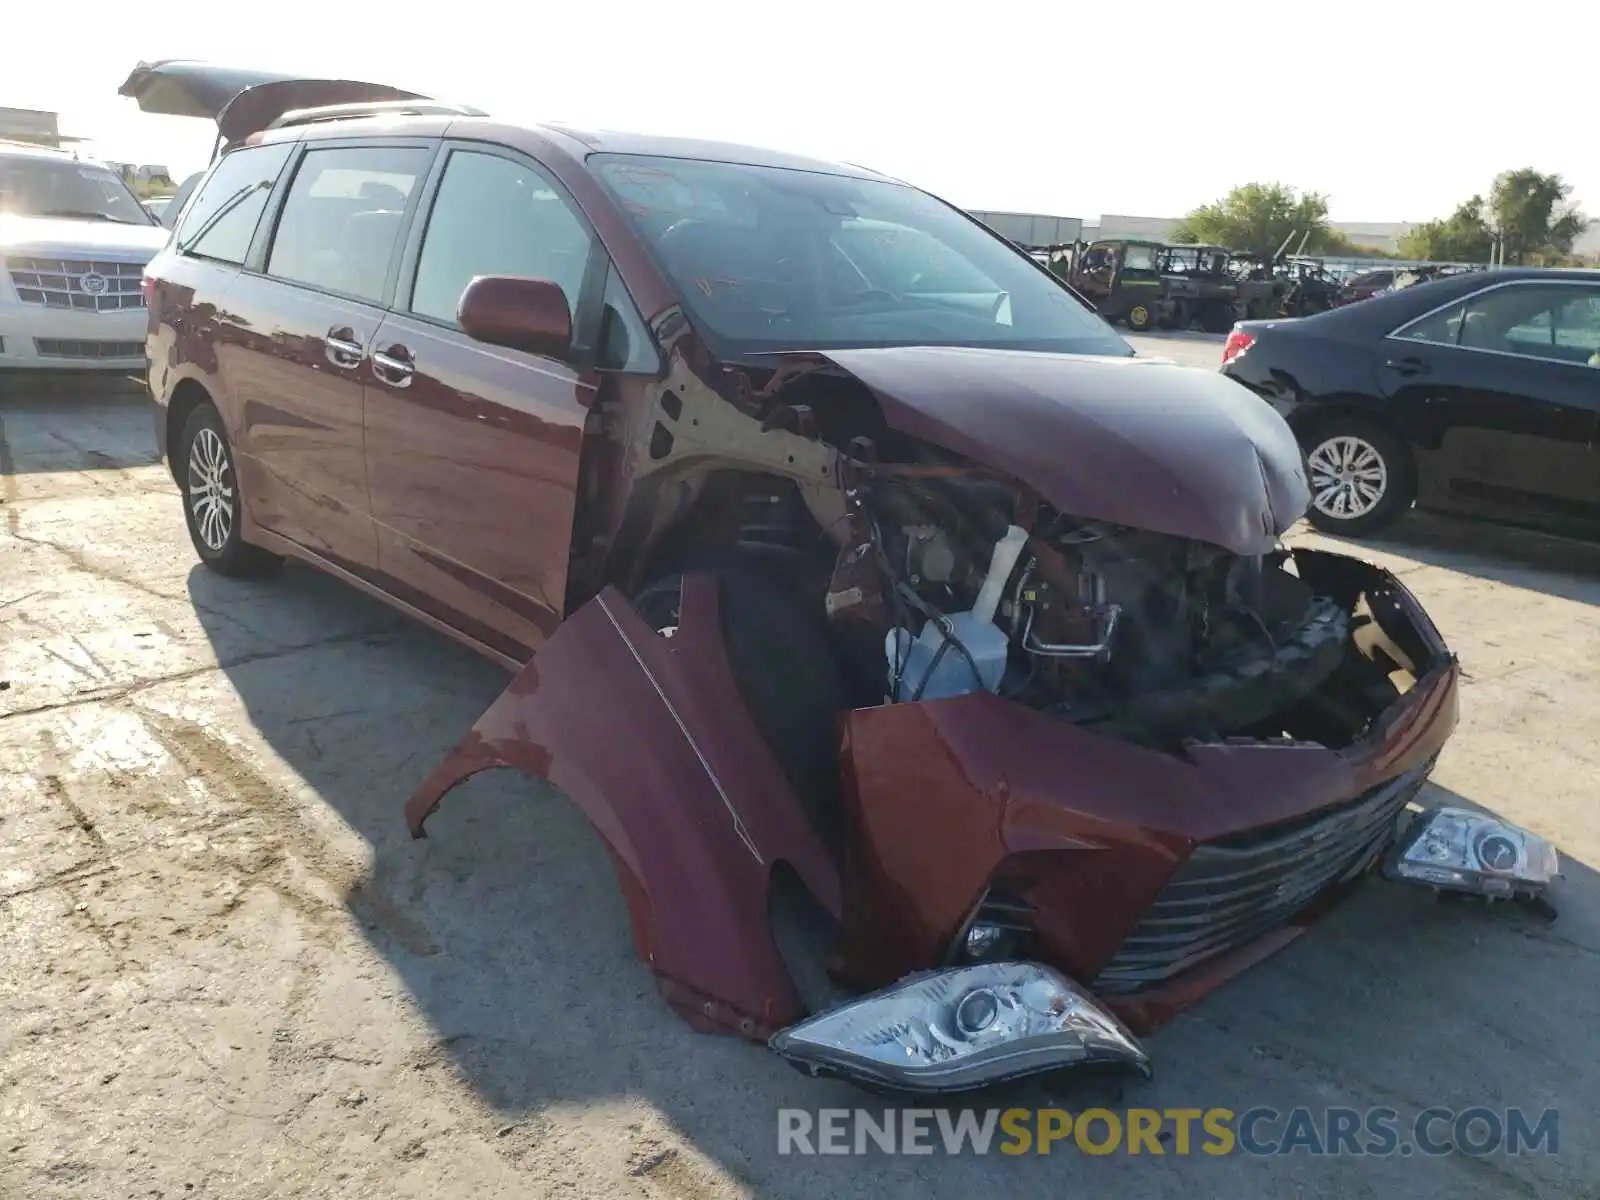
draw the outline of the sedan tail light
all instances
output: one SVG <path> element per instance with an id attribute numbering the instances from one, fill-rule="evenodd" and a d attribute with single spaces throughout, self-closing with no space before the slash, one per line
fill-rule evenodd
<path id="1" fill-rule="evenodd" d="M 1241 355 L 1253 345 L 1256 339 L 1255 335 L 1236 327 L 1230 331 L 1223 349 L 1221 365 L 1225 367 Z"/>

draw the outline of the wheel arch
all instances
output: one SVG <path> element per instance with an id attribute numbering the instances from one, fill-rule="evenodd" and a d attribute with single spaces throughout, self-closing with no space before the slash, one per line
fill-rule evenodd
<path id="1" fill-rule="evenodd" d="M 214 400 L 205 385 L 193 378 L 185 378 L 178 381 L 174 387 L 167 405 L 165 424 L 168 469 L 175 482 L 181 483 L 177 458 L 177 448 L 185 425 L 194 411 L 205 404 L 214 404 Z"/>
<path id="2" fill-rule="evenodd" d="M 1404 425 L 1376 408 L 1370 402 L 1350 397 L 1338 397 L 1321 401 L 1313 405 L 1299 405 L 1285 418 L 1304 452 L 1313 448 L 1311 439 L 1327 428 L 1344 421 L 1353 420 L 1378 426 L 1390 434 L 1403 449 L 1408 469 L 1415 473 L 1417 465 L 1416 445 Z"/>

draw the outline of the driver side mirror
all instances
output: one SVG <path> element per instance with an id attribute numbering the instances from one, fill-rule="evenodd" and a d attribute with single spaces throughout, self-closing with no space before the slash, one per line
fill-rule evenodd
<path id="1" fill-rule="evenodd" d="M 457 319 L 462 329 L 474 340 L 560 359 L 570 356 L 573 333 L 571 311 L 562 288 L 549 280 L 514 276 L 478 276 L 469 283 L 458 304 Z"/>

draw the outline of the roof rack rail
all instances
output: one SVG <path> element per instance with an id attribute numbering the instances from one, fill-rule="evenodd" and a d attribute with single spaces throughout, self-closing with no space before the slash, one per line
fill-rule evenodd
<path id="1" fill-rule="evenodd" d="M 58 145 L 51 145 L 43 142 L 33 141 L 20 137 L 15 138 L 0 136 L 0 145 L 70 154 L 75 153 Z"/>
<path id="2" fill-rule="evenodd" d="M 470 117 L 482 117 L 488 114 L 471 106 L 425 99 L 370 101 L 331 105 L 287 111 L 271 122 L 266 128 L 273 129 L 330 121 L 364 117 L 440 115 Z"/>

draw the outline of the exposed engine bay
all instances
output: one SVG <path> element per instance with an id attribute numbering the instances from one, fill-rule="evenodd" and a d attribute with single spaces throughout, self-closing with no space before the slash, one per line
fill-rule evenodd
<path id="1" fill-rule="evenodd" d="M 1223 737 L 1249 731 L 1316 690 L 1340 664 L 1349 640 L 1351 615 L 1284 569 L 1286 552 L 1246 557 L 1196 542 L 1074 517 L 1037 505 L 1023 514 L 1018 497 L 1002 484 L 951 477 L 908 478 L 892 473 L 881 475 L 868 504 L 894 625 L 886 647 L 889 698 L 910 701 L 987 687 L 1019 702 L 1141 741 Z M 1000 598 L 992 606 L 983 596 L 986 587 Z"/>
<path id="2" fill-rule="evenodd" d="M 828 482 L 715 467 L 678 477 L 659 494 L 681 497 L 656 509 L 656 553 L 639 557 L 658 564 L 706 561 L 720 549 L 763 564 L 826 621 L 852 707 L 925 700 L 984 690 L 1126 740 L 1160 747 L 1229 737 L 1294 738 L 1344 746 L 1400 692 L 1389 678 L 1398 657 L 1350 653 L 1361 618 L 1296 575 L 1290 555 L 1269 538 L 1259 553 L 1241 554 L 1208 542 L 1060 511 L 1025 482 L 884 424 L 871 394 L 847 375 L 814 366 L 772 375 L 758 392 L 747 382 L 735 413 L 714 397 L 721 420 L 760 421 L 760 441 L 817 453 Z M 666 479 L 678 454 L 660 424 L 650 446 Z"/>

